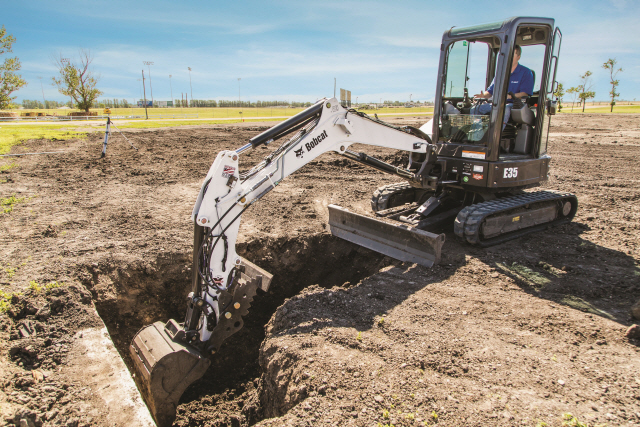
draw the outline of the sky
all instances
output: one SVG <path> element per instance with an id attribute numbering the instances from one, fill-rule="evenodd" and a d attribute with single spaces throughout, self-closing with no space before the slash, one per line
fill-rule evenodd
<path id="1" fill-rule="evenodd" d="M 30 0 L 3 2 L 1 23 L 16 39 L 12 54 L 22 62 L 21 75 L 29 84 L 16 92 L 18 103 L 25 99 L 43 100 L 66 100 L 50 82 L 57 72 L 53 58 L 63 56 L 77 62 L 79 49 L 91 50 L 93 71 L 100 76 L 101 98 L 136 100 L 142 97 L 141 72 L 145 70 L 147 99 L 162 100 L 179 99 L 183 92 L 196 99 L 219 99 L 312 101 L 333 95 L 335 77 L 338 88 L 351 89 L 353 102 L 378 102 L 382 100 L 434 100 L 440 44 L 443 32 L 453 26 L 460 27 L 503 20 L 512 16 L 541 16 L 554 18 L 563 35 L 558 75 L 565 88 L 580 84 L 579 76 L 588 70 L 592 71 L 596 100 L 606 101 L 610 90 L 608 72 L 601 67 L 608 58 L 615 58 L 624 71 L 619 74 L 621 99 L 640 99 L 640 3 L 634 0 L 583 0 L 511 2 L 455 1 L 333 1 L 305 2 L 297 0 L 255 1 L 165 1 L 77 0 L 50 1 Z M 143 65 L 143 61 L 153 61 L 153 66 Z"/>

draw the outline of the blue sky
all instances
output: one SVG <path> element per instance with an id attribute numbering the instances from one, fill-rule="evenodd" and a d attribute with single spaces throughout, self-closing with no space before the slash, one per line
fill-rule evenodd
<path id="1" fill-rule="evenodd" d="M 640 2 L 629 0 L 496 2 L 468 1 L 281 1 L 87 1 L 29 1 L 3 2 L 1 24 L 17 39 L 12 52 L 22 60 L 21 75 L 30 83 L 15 94 L 18 99 L 43 99 L 39 76 L 43 78 L 45 98 L 49 100 L 65 100 L 49 82 L 56 72 L 52 59 L 56 55 L 77 59 L 79 48 L 91 49 L 94 71 L 101 76 L 99 87 L 104 93 L 103 98 L 126 98 L 131 102 L 140 97 L 143 61 L 153 61 L 151 81 L 154 100 L 169 100 L 172 86 L 174 100 L 183 92 L 190 93 L 188 66 L 192 68 L 191 77 L 194 97 L 200 99 L 238 99 L 238 77 L 242 100 L 287 100 L 310 101 L 333 94 L 333 78 L 337 78 L 338 87 L 350 89 L 359 102 L 376 102 L 381 99 L 404 100 L 430 100 L 434 99 L 440 42 L 445 29 L 502 20 L 511 16 L 552 16 L 564 34 L 558 78 L 567 87 L 579 84 L 579 75 L 590 69 L 594 74 L 596 100 L 607 100 L 609 77 L 600 65 L 612 56 L 623 69 L 619 91 L 624 99 L 640 98 Z"/>

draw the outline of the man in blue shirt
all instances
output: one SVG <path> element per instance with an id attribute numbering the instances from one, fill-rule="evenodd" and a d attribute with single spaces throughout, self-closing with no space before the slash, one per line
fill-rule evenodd
<path id="1" fill-rule="evenodd" d="M 521 57 L 521 46 L 515 45 L 514 54 L 509 84 L 508 91 L 513 93 L 518 98 L 532 95 L 534 83 L 533 74 L 530 69 L 519 64 L 519 60 Z M 511 95 L 507 95 L 507 103 L 505 106 L 505 111 L 503 123 L 503 129 L 510 116 L 511 109 L 513 105 L 513 101 Z M 487 114 L 491 109 L 491 105 L 484 103 L 477 107 L 472 108 L 470 114 Z M 488 99 L 493 96 L 494 82 L 492 82 L 488 89 L 483 93 L 474 95 L 474 97 Z"/>

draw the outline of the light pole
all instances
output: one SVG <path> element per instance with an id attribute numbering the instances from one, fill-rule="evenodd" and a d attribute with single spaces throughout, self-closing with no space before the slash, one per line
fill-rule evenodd
<path id="1" fill-rule="evenodd" d="M 143 98 L 143 93 L 142 84 L 142 79 L 137 79 L 137 81 L 141 82 L 140 84 L 141 84 L 140 89 L 141 93 L 140 91 L 140 99 L 142 102 Z"/>
<path id="2" fill-rule="evenodd" d="M 43 86 L 42 81 L 42 77 L 40 76 L 38 77 L 37 77 L 40 81 L 41 82 L 41 86 L 43 98 L 44 107 L 46 108 L 46 102 L 44 94 Z"/>
<path id="3" fill-rule="evenodd" d="M 192 100 L 193 103 L 192 85 L 191 82 L 191 73 L 192 69 L 189 67 L 188 66 L 190 81 L 190 92 Z"/>
<path id="4" fill-rule="evenodd" d="M 152 87 L 150 73 L 150 66 L 155 64 L 151 61 L 143 61 L 143 64 L 148 66 L 148 71 L 149 77 L 148 77 L 150 84 L 150 89 L 152 101 L 152 108 L 154 103 L 153 100 Z"/>
<path id="5" fill-rule="evenodd" d="M 172 89 L 172 85 L 171 81 L 172 75 L 169 75 L 170 81 L 171 98 L 172 105 L 173 107 L 173 102 L 174 98 L 173 100 Z"/>
<path id="6" fill-rule="evenodd" d="M 142 70 L 142 81 L 143 85 L 144 101 L 144 105 L 146 118 L 148 121 L 148 115 L 146 97 L 146 88 L 144 83 L 145 79 L 144 74 L 144 70 Z"/>
<path id="7" fill-rule="evenodd" d="M 239 108 L 240 106 L 241 101 L 240 90 L 240 84 L 241 78 L 237 78 L 238 82 L 239 90 Z"/>
<path id="8" fill-rule="evenodd" d="M 412 94 L 410 94 L 410 104 L 412 102 L 411 97 L 412 99 Z"/>
<path id="9" fill-rule="evenodd" d="M 358 97 L 356 97 L 356 108 L 358 107 L 358 103 L 357 100 L 358 102 Z"/>

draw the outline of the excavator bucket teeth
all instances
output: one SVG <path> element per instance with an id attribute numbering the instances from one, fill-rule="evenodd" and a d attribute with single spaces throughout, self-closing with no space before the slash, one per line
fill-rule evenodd
<path id="1" fill-rule="evenodd" d="M 439 262 L 441 254 L 441 249 L 445 239 L 444 234 L 436 234 L 404 225 L 395 225 L 372 218 L 353 213 L 337 205 L 329 205 L 329 223 L 332 234 L 343 239 L 391 257 L 402 261 L 416 263 L 427 267 L 431 267 Z"/>
<path id="2" fill-rule="evenodd" d="M 183 332 L 180 326 L 173 319 L 165 324 L 159 322 L 143 327 L 135 336 L 130 346 L 130 351 L 134 366 L 135 374 L 134 378 L 155 420 L 158 427 L 171 426 L 174 420 L 179 399 L 187 387 L 202 376 L 210 365 L 210 360 L 202 355 L 195 349 L 181 342 Z"/>

